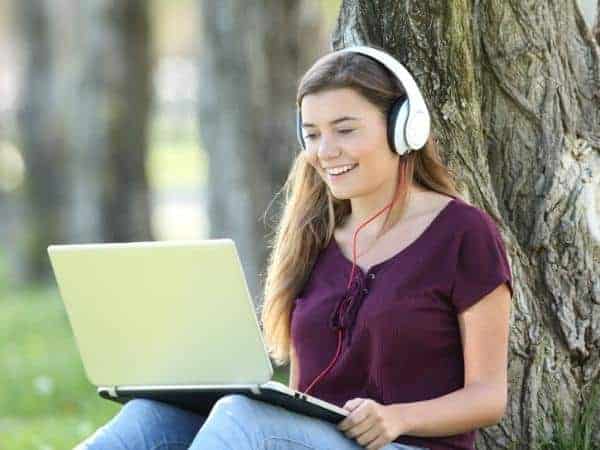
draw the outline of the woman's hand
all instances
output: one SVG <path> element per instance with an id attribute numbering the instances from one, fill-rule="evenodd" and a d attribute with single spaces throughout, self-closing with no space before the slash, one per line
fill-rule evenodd
<path id="1" fill-rule="evenodd" d="M 357 441 L 357 443 L 369 450 L 376 450 L 380 449 L 394 440 L 400 435 L 406 432 L 406 426 L 388 406 L 379 403 L 371 399 L 355 398 L 345 403 L 343 408 L 350 411 L 349 415 L 337 425 L 338 429 L 344 432 L 346 436 Z"/>

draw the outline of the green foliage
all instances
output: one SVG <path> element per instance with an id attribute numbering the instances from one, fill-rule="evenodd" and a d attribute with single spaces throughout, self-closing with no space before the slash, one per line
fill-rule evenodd
<path id="1" fill-rule="evenodd" d="M 119 405 L 103 400 L 96 395 L 95 388 L 86 379 L 62 304 L 54 287 L 34 287 L 29 290 L 0 294 L 0 316 L 4 325 L 0 328 L 0 426 L 0 450 L 42 449 L 46 450 L 71 448 L 105 422 L 118 411 Z"/>
<path id="2" fill-rule="evenodd" d="M 597 435 L 600 424 L 600 381 L 595 384 L 591 385 L 589 395 L 586 395 L 582 402 L 583 404 L 582 408 L 577 410 L 572 424 L 567 423 L 564 412 L 558 400 L 552 402 L 551 415 L 552 428 L 549 436 L 545 436 L 535 447 L 536 450 L 600 450 L 600 442 L 592 442 L 594 431 Z M 544 436 L 541 420 L 538 423 L 538 435 Z"/>

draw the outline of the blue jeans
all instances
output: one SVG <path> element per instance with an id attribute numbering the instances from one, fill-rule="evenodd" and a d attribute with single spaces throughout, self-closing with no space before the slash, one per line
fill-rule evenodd
<path id="1" fill-rule="evenodd" d="M 364 449 L 355 440 L 348 437 L 331 423 L 292 412 L 280 407 L 236 394 L 221 397 L 215 404 L 207 417 L 153 400 L 135 399 L 125 404 L 116 416 L 73 450 L 199 450 L 203 449 L 218 450 L 352 450 Z M 428 450 L 423 448 L 394 443 L 384 446 L 384 450 Z"/>

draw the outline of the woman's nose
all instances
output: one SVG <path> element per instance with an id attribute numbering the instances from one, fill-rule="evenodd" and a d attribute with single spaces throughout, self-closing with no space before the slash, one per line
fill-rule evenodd
<path id="1" fill-rule="evenodd" d="M 320 140 L 318 150 L 318 154 L 321 159 L 326 159 L 334 156 L 338 156 L 340 152 L 336 147 L 335 141 L 332 139 L 323 135 Z"/>

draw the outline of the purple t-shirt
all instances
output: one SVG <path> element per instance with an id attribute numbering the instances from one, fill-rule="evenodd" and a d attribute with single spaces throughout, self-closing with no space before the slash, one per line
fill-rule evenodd
<path id="1" fill-rule="evenodd" d="M 338 325 L 344 327 L 344 338 L 341 353 L 333 367 L 311 390 L 309 394 L 340 406 L 354 397 L 371 398 L 382 404 L 404 403 L 434 399 L 464 387 L 464 365 L 461 338 L 457 315 L 475 303 L 503 282 L 507 282 L 512 295 L 511 272 L 503 240 L 493 219 L 484 211 L 455 197 L 448 203 L 417 239 L 395 255 L 373 266 L 365 273 L 356 265 L 353 284 L 346 291 L 352 263 L 342 252 L 334 237 L 320 253 L 307 282 L 295 300 L 292 314 L 291 333 L 299 367 L 298 389 L 303 392 L 329 364 L 336 352 L 338 335 L 333 326 Z M 437 450 L 459 449 L 474 450 L 475 430 L 469 432 L 445 437 L 421 437 L 401 435 L 394 442 Z M 340 303 L 345 299 L 353 298 L 350 308 L 340 315 Z"/>

